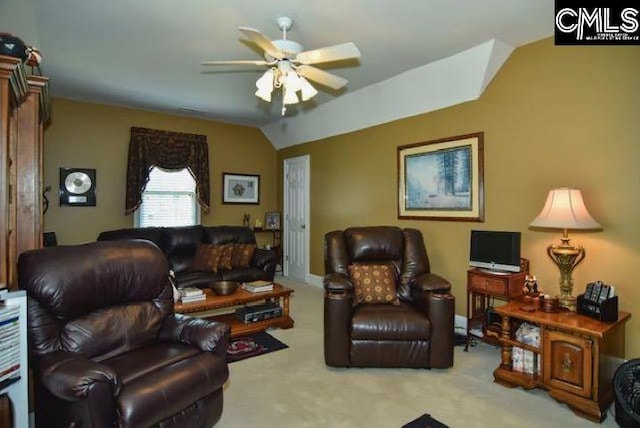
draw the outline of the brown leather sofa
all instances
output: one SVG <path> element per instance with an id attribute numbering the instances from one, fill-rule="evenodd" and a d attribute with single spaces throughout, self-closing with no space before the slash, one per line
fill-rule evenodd
<path id="1" fill-rule="evenodd" d="M 221 245 L 226 244 L 256 244 L 255 234 L 251 228 L 236 226 L 220 226 L 206 227 L 200 225 L 184 227 L 155 227 L 122 229 L 102 232 L 98 235 L 97 241 L 143 239 L 155 243 L 163 252 L 167 258 L 171 269 L 174 271 L 177 288 L 188 287 L 206 288 L 214 281 L 227 280 L 245 282 L 260 280 L 273 281 L 277 262 L 277 257 L 274 251 L 260 248 L 256 248 L 249 267 L 237 268 L 215 272 L 208 270 L 192 270 L 192 262 L 196 253 L 197 247 L 201 244 Z"/>
<path id="2" fill-rule="evenodd" d="M 155 245 L 142 241 L 118 241 L 114 242 L 98 242 L 75 246 L 52 247 L 23 253 L 18 262 L 19 285 L 28 292 L 28 332 L 34 384 L 36 426 L 41 427 L 211 427 L 221 417 L 223 402 L 223 385 L 228 378 L 226 353 L 229 342 L 229 325 L 175 314 L 167 260 Z"/>
<path id="3" fill-rule="evenodd" d="M 415 229 L 404 229 L 388 226 L 356 227 L 325 234 L 325 268 L 324 339 L 325 361 L 328 366 L 443 368 L 453 367 L 454 331 L 454 298 L 450 293 L 450 283 L 443 278 L 430 272 L 429 260 L 421 232 Z M 395 304 L 384 304 L 356 303 L 354 291 L 354 278 L 350 276 L 349 266 L 385 265 L 390 267 L 397 284 Z"/>

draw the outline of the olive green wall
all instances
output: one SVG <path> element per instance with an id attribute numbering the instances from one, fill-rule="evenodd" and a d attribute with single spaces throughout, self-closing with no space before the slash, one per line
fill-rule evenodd
<path id="1" fill-rule="evenodd" d="M 254 128 L 137 110 L 72 101 L 56 98 L 53 102 L 52 123 L 45 133 L 44 164 L 44 184 L 53 187 L 48 194 L 51 205 L 44 218 L 46 231 L 55 231 L 60 244 L 71 244 L 93 241 L 101 231 L 133 226 L 133 215 L 125 216 L 125 181 L 130 130 L 132 126 L 206 135 L 209 147 L 211 191 L 211 211 L 207 214 L 203 214 L 201 220 L 203 225 L 241 225 L 243 213 L 250 213 L 252 222 L 257 218 L 264 220 L 264 212 L 276 210 L 276 150 L 258 129 Z M 58 199 L 59 167 L 95 168 L 97 172 L 96 207 L 60 207 Z M 222 172 L 257 174 L 261 175 L 260 205 L 225 205 L 221 204 Z"/>
<path id="2" fill-rule="evenodd" d="M 531 260 L 531 270 L 547 293 L 558 294 L 559 270 L 546 255 L 546 245 L 559 242 L 561 233 L 529 230 L 528 225 L 540 211 L 549 189 L 566 186 L 580 188 L 591 213 L 604 227 L 602 232 L 570 232 L 573 242 L 586 247 L 587 257 L 574 271 L 575 292 L 580 292 L 587 282 L 599 279 L 616 286 L 622 310 L 637 312 L 640 290 L 635 278 L 640 261 L 640 197 L 639 141 L 640 129 L 640 49 L 636 47 L 556 47 L 551 38 L 516 49 L 479 100 L 347 134 L 284 149 L 278 152 L 279 180 L 281 184 L 283 159 L 309 153 L 311 162 L 311 273 L 323 276 L 323 236 L 326 232 L 351 226 L 387 224 L 417 228 L 423 231 L 433 270 L 451 280 L 456 298 L 456 312 L 463 316 L 466 311 L 466 282 L 470 229 L 522 231 L 522 256 Z M 485 222 L 410 221 L 397 219 L 397 146 L 468 133 L 484 131 Z M 634 313 L 627 329 L 627 357 L 640 355 L 640 313 Z"/>

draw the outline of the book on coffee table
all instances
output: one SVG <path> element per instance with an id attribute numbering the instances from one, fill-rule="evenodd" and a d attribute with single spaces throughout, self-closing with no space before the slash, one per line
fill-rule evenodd
<path id="1" fill-rule="evenodd" d="M 245 290 L 253 293 L 258 292 L 272 291 L 274 286 L 273 287 L 273 282 L 261 280 L 257 280 L 259 281 L 246 282 L 242 284 L 242 288 Z"/>

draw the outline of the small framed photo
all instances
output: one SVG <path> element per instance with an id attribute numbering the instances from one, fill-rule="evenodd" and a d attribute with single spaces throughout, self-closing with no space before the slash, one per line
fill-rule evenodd
<path id="1" fill-rule="evenodd" d="M 259 204 L 260 184 L 260 176 L 258 175 L 223 173 L 223 204 Z"/>
<path id="2" fill-rule="evenodd" d="M 278 212 L 267 212 L 265 215 L 265 228 L 269 230 L 279 230 L 281 227 L 281 220 L 280 213 Z"/>

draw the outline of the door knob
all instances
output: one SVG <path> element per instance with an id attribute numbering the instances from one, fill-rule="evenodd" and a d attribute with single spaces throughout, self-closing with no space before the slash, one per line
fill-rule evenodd
<path id="1" fill-rule="evenodd" d="M 306 227 L 306 225 L 302 224 L 301 227 L 301 229 L 305 229 Z"/>

